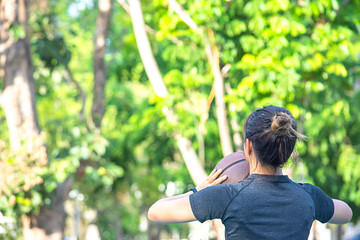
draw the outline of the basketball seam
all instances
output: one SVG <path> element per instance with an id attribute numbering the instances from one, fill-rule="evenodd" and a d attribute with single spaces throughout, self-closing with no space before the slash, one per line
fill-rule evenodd
<path id="1" fill-rule="evenodd" d="M 242 160 L 237 160 L 237 161 L 232 163 L 223 169 L 223 173 L 224 172 L 231 167 L 236 164 L 242 162 L 246 160 L 244 159 L 240 159 Z"/>

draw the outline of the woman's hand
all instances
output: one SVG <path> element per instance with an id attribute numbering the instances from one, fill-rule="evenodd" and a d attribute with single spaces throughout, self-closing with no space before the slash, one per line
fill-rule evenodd
<path id="1" fill-rule="evenodd" d="M 160 223 L 169 223 L 194 221 L 196 219 L 192 211 L 190 203 L 189 196 L 192 192 L 188 192 L 181 195 L 161 199 L 155 203 L 151 206 L 148 212 L 148 218 L 152 221 Z M 196 187 L 198 191 L 199 191 L 209 186 L 217 185 L 227 179 L 227 175 L 218 178 L 222 172 L 221 168 L 217 171 L 214 169 L 203 183 Z"/>
<path id="2" fill-rule="evenodd" d="M 222 173 L 222 169 L 216 170 L 215 168 L 206 179 L 206 180 L 196 187 L 197 191 L 199 191 L 209 186 L 212 186 L 217 185 L 221 183 L 227 179 L 227 176 L 225 175 L 219 178 L 218 178 L 221 173 Z"/>

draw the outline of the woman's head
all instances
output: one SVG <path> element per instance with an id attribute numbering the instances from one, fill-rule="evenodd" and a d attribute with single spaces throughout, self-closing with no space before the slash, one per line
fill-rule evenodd
<path id="1" fill-rule="evenodd" d="M 257 158 L 261 165 L 270 165 L 274 167 L 282 167 L 287 161 L 293 152 L 297 139 L 301 140 L 305 137 L 297 131 L 297 125 L 295 120 L 291 113 L 287 109 L 270 105 L 257 110 L 250 114 L 246 121 L 244 126 L 245 138 L 250 140 L 252 144 L 252 148 Z"/>

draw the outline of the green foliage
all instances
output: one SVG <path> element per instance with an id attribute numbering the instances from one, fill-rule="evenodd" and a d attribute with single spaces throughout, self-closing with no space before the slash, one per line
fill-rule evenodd
<path id="1" fill-rule="evenodd" d="M 139 227 L 144 221 L 147 209 L 157 199 L 168 194 L 174 185 L 180 194 L 188 189 L 192 183 L 173 136 L 175 130 L 192 140 L 193 145 L 208 172 L 222 156 L 214 103 L 208 101 L 214 80 L 204 47 L 210 43 L 216 45 L 220 52 L 220 67 L 231 66 L 225 76 L 227 106 L 232 106 L 228 116 L 237 120 L 240 127 L 254 109 L 271 104 L 287 107 L 298 120 L 299 129 L 309 138 L 297 147 L 303 162 L 297 170 L 304 180 L 317 184 L 332 197 L 344 200 L 352 205 L 355 221 L 359 216 L 359 203 L 360 174 L 357 165 L 360 155 L 359 65 L 360 43 L 360 2 L 328 0 L 310 1 L 266 0 L 212 1 L 178 1 L 199 27 L 198 31 L 189 28 L 174 11 L 168 9 L 168 1 L 162 0 L 142 1 L 145 22 L 152 30 L 148 33 L 153 51 L 169 93 L 166 99 L 156 97 L 150 85 L 138 52 L 130 18 L 124 9 L 114 2 L 112 21 L 106 41 L 107 51 L 105 57 L 108 73 L 106 89 L 106 110 L 100 131 L 79 116 L 82 105 L 79 93 L 63 69 L 67 65 L 86 95 L 84 119 L 90 115 L 93 86 L 92 58 L 93 41 L 97 11 L 92 1 L 83 4 L 77 1 L 49 1 L 49 12 L 34 11 L 30 15 L 30 28 L 36 86 L 38 115 L 42 130 L 46 133 L 49 164 L 41 174 L 44 182 L 27 191 L 16 193 L 16 206 L 8 208 L 6 213 L 10 215 L 37 211 L 39 204 L 49 205 L 56 185 L 69 177 L 74 183 L 73 188 L 85 195 L 85 206 L 98 210 L 97 221 L 103 239 L 114 239 L 120 227 L 126 237 L 146 236 Z M 177 122 L 168 122 L 162 111 L 164 106 L 173 108 L 178 116 Z M 23 28 L 12 25 L 13 37 L 23 37 Z M 175 225 L 176 230 L 185 238 L 187 230 L 185 225 Z M 159 231 L 172 231 L 171 227 L 148 226 Z M 214 42 L 208 37 L 208 29 L 214 32 Z M 6 139 L 5 128 L 0 128 L 0 135 Z"/>
<path id="2" fill-rule="evenodd" d="M 14 39 L 16 42 L 16 40 L 25 38 L 26 33 L 24 27 L 22 25 L 18 24 L 11 24 L 9 28 L 9 31 Z"/>
<path id="3" fill-rule="evenodd" d="M 49 37 L 38 38 L 34 45 L 35 49 L 35 50 L 39 55 L 40 59 L 45 63 L 45 67 L 51 69 L 52 71 L 55 67 L 60 66 L 67 66 L 71 58 L 71 52 L 67 49 L 66 45 L 62 36 L 57 36 L 52 39 L 47 38 Z"/>
<path id="4" fill-rule="evenodd" d="M 172 13 L 162 16 L 155 29 L 159 29 L 156 45 L 165 45 L 162 56 L 166 61 L 167 70 L 164 79 L 169 89 L 171 104 L 175 107 L 181 122 L 176 128 L 184 129 L 183 132 L 194 140 L 196 125 L 194 119 L 199 119 L 202 111 L 196 108 L 197 104 L 192 103 L 188 109 L 184 108 L 186 102 L 195 98 L 189 92 L 196 91 L 199 98 L 200 108 L 205 109 L 200 99 L 206 99 L 212 80 L 204 50 L 207 39 L 205 35 L 206 29 L 212 29 L 215 33 L 216 44 L 221 51 L 221 66 L 231 64 L 226 80 L 233 90 L 226 98 L 229 106 L 233 104 L 241 126 L 247 115 L 255 109 L 270 104 L 283 106 L 289 108 L 298 120 L 300 129 L 308 136 L 308 141 L 300 146 L 299 150 L 308 174 L 306 180 L 317 184 L 331 196 L 345 200 L 352 205 L 355 213 L 359 208 L 358 195 L 360 174 L 354 168 L 360 145 L 357 125 L 359 117 L 358 103 L 359 99 L 358 79 L 359 75 L 358 59 L 360 50 L 359 45 L 359 2 L 323 1 L 272 1 L 254 0 L 252 1 L 233 1 L 220 4 L 218 1 L 199 1 L 188 3 L 179 1 L 202 30 L 197 32 L 185 28 L 177 16 L 172 17 Z M 189 85 L 185 78 L 194 66 L 201 77 L 192 79 Z M 206 137 L 214 135 L 211 139 L 217 139 L 217 127 L 212 128 L 208 119 Z M 220 159 L 209 149 L 217 149 L 207 140 L 205 143 L 209 159 Z M 177 41 L 172 43 L 167 40 L 166 36 L 175 37 L 183 43 Z M 360 216 L 355 214 L 354 221 Z M 189 129 L 190 123 L 194 128 Z M 196 63 L 191 61 L 196 58 Z"/>

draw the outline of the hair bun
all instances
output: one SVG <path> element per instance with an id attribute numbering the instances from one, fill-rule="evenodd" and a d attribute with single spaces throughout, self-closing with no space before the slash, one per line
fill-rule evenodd
<path id="1" fill-rule="evenodd" d="M 275 135 L 279 136 L 290 135 L 292 127 L 292 121 L 291 117 L 287 114 L 283 112 L 278 112 L 274 117 L 272 120 L 271 126 L 271 130 Z"/>

